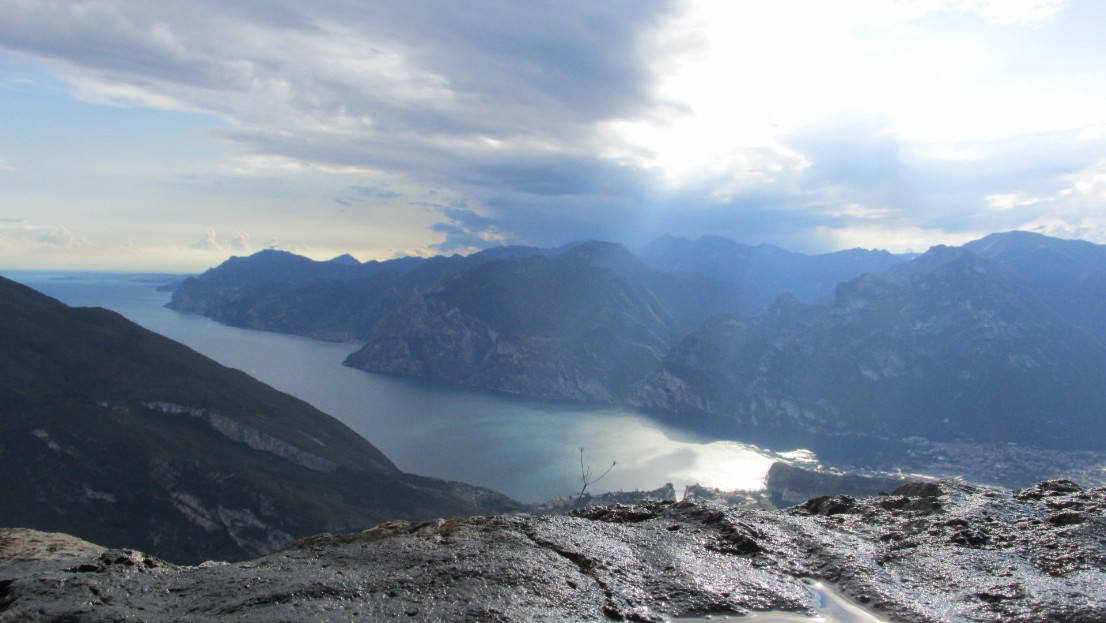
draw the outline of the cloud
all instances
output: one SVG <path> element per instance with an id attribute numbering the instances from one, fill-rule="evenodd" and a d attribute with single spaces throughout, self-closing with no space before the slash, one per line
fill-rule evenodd
<path id="1" fill-rule="evenodd" d="M 68 80 L 86 100 L 117 105 L 206 111 L 229 121 L 218 134 L 240 150 L 231 170 L 243 174 L 295 172 L 307 169 L 384 172 L 424 188 L 442 186 L 482 204 L 521 200 L 544 204 L 549 197 L 603 192 L 604 182 L 590 169 L 598 137 L 592 124 L 656 108 L 643 38 L 677 7 L 671 2 L 638 3 L 625 0 L 571 5 L 498 3 L 494 5 L 392 2 L 317 5 L 283 2 L 229 6 L 220 2 L 195 2 L 186 7 L 139 2 L 124 6 L 109 2 L 68 3 L 7 1 L 0 42 L 7 47 L 63 62 Z M 334 200 L 341 205 L 401 199 L 400 193 L 379 187 L 357 186 L 344 189 Z M 531 226 L 503 213 L 504 234 L 530 238 L 544 225 Z M 215 249 L 219 241 L 204 239 L 195 244 Z M 520 206 L 519 215 L 549 208 Z M 452 221 L 445 219 L 438 231 L 443 234 Z M 563 220 L 570 204 L 558 211 Z"/>
<path id="2" fill-rule="evenodd" d="M 404 196 L 397 192 L 374 186 L 351 186 L 344 189 L 340 195 L 335 197 L 334 201 L 339 204 L 348 207 L 359 204 L 385 202 L 400 199 Z"/>
<path id="3" fill-rule="evenodd" d="M 199 1 L 180 6 L 140 2 L 123 5 L 101 1 L 79 3 L 6 0 L 0 41 L 9 48 L 60 60 L 84 70 L 81 86 L 87 94 L 101 93 L 105 101 L 204 109 L 233 118 L 238 126 L 237 140 L 268 139 L 269 131 L 281 136 L 349 132 L 400 137 L 415 143 L 451 138 L 462 140 L 532 138 L 536 140 L 565 140 L 553 131 L 576 133 L 578 123 L 624 113 L 647 101 L 648 79 L 636 47 L 640 31 L 671 10 L 668 2 L 643 5 L 624 0 L 571 6 L 506 3 L 482 7 L 449 2 L 411 3 L 398 1 L 304 6 L 293 1 L 239 4 Z"/>
<path id="4" fill-rule="evenodd" d="M 38 240 L 45 245 L 62 248 L 69 248 L 81 246 L 88 246 L 88 242 L 80 238 L 69 230 L 63 227 L 56 227 L 39 236 Z"/>
<path id="5" fill-rule="evenodd" d="M 1083 239 L 1106 244 L 1106 215 L 1103 211 L 1103 205 L 1106 205 L 1106 159 L 1101 159 L 1093 164 L 1071 174 L 1062 176 L 1066 186 L 1051 197 L 1040 201 L 1047 201 L 1051 204 L 1047 211 L 1037 211 L 1031 215 L 1034 220 L 1026 225 L 1026 229 L 1059 237 Z"/>
<path id="6" fill-rule="evenodd" d="M 228 238 L 220 238 L 217 234 L 215 228 L 208 228 L 200 239 L 189 245 L 189 249 L 221 253 L 230 251 L 237 253 L 250 253 L 253 249 L 250 243 L 250 237 L 247 233 L 238 231 Z"/>
<path id="7" fill-rule="evenodd" d="M 217 238 L 216 233 L 214 229 L 209 228 L 205 233 L 203 237 L 190 245 L 190 248 L 199 250 L 216 251 L 222 251 L 224 248 Z"/>
<path id="8" fill-rule="evenodd" d="M 39 224 L 27 221 L 23 219 L 9 217 L 0 219 L 0 247 L 7 251 L 24 252 L 46 251 L 51 252 L 87 248 L 93 246 L 90 242 L 64 226 Z"/>
<path id="9" fill-rule="evenodd" d="M 963 145 L 972 156 L 952 161 L 942 149 L 902 138 L 885 114 L 825 116 L 783 138 L 779 149 L 750 148 L 748 160 L 761 168 L 756 175 L 732 168 L 701 176 L 672 188 L 648 169 L 622 166 L 596 157 L 533 155 L 506 161 L 484 162 L 465 171 L 468 193 L 479 209 L 439 210 L 447 218 L 433 229 L 447 238 L 435 247 L 444 252 L 513 242 L 550 246 L 569 240 L 604 237 L 639 245 L 662 233 L 693 237 L 714 232 L 749 242 L 772 242 L 788 248 L 813 252 L 849 246 L 873 246 L 897 250 L 922 249 L 937 242 L 965 241 L 995 231 L 1042 228 L 1042 222 L 1070 223 L 1069 232 L 1080 231 L 1104 240 L 1089 224 L 1099 209 L 1093 202 L 1103 177 L 1096 165 L 1106 141 L 1081 139 L 1072 132 L 1043 133 Z M 1054 224 L 1048 229 L 1056 235 L 1065 230 Z"/>
<path id="10" fill-rule="evenodd" d="M 1015 209 L 1022 206 L 1032 206 L 1047 200 L 1043 198 L 1027 196 L 1022 192 L 1014 192 L 1010 193 L 999 193 L 988 195 L 984 198 L 988 208 L 999 211 L 1006 211 Z"/>
<path id="11" fill-rule="evenodd" d="M 966 2 L 962 0 L 958 4 L 962 5 L 965 9 L 976 12 L 982 17 L 990 21 L 1000 24 L 1008 24 L 1040 22 L 1052 17 L 1068 4 L 1068 0 L 974 0 Z"/>
<path id="12" fill-rule="evenodd" d="M 247 253 L 251 251 L 250 239 L 248 234 L 243 232 L 235 232 L 229 243 L 231 249 L 236 252 Z"/>
<path id="13" fill-rule="evenodd" d="M 888 238 L 915 244 L 927 235 L 952 237 L 1020 227 L 1092 229 L 1099 154 L 1105 153 L 1104 126 L 1100 37 L 1079 33 L 1103 11 L 1093 3 L 1056 0 L 857 0 L 841 3 L 782 0 L 778 3 L 656 2 L 549 3 L 365 2 L 216 2 L 0 0 L 0 46 L 46 60 L 82 100 L 115 106 L 203 112 L 222 121 L 213 134 L 233 151 L 218 173 L 250 180 L 237 193 L 278 179 L 299 196 L 320 198 L 299 218 L 309 223 L 325 210 L 353 222 L 354 206 L 391 218 L 418 213 L 426 238 L 409 244 L 451 253 L 511 242 L 549 246 L 587 237 L 642 242 L 662 233 L 693 236 L 711 233 L 811 250 L 868 236 L 875 247 Z M 214 226 L 190 247 L 197 251 L 246 253 L 252 246 L 247 234 L 219 237 L 213 227 L 229 228 L 206 217 L 186 232 Z M 307 244 L 293 225 L 272 232 L 293 246 Z"/>
<path id="14" fill-rule="evenodd" d="M 432 230 L 446 235 L 444 241 L 434 244 L 433 248 L 445 254 L 470 252 L 502 244 L 505 238 L 496 219 L 489 218 L 478 214 L 462 204 L 458 206 L 441 208 L 440 212 L 447 219 L 432 226 Z"/>

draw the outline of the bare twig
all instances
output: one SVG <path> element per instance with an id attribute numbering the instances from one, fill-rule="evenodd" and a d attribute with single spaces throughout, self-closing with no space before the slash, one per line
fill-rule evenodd
<path id="1" fill-rule="evenodd" d="M 601 474 L 597 476 L 593 476 L 590 466 L 585 466 L 584 461 L 584 447 L 579 447 L 579 451 L 581 475 L 581 489 L 577 497 L 574 505 L 574 509 L 579 507 L 584 497 L 589 486 L 603 479 L 613 468 L 617 463 L 613 459 L 610 466 Z"/>

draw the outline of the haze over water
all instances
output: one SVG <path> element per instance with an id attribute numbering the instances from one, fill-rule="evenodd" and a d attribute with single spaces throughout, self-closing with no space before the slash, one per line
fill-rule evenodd
<path id="1" fill-rule="evenodd" d="M 629 408 L 575 405 L 527 400 L 409 379 L 372 374 L 339 365 L 356 345 L 327 343 L 299 337 L 228 327 L 201 316 L 182 314 L 163 307 L 170 295 L 156 290 L 157 281 L 144 282 L 133 276 L 9 271 L 8 276 L 73 306 L 99 306 L 114 310 L 142 326 L 180 342 L 227 366 L 240 369 L 279 390 L 295 395 L 340 420 L 382 450 L 404 471 L 490 487 L 527 502 L 574 494 L 579 490 L 579 447 L 585 447 L 585 462 L 599 474 L 614 460 L 618 465 L 601 481 L 588 489 L 593 492 L 657 488 L 670 481 L 680 494 L 685 485 L 694 483 L 726 489 L 759 489 L 773 459 L 752 447 L 730 441 L 710 441 L 690 432 L 677 430 Z"/>

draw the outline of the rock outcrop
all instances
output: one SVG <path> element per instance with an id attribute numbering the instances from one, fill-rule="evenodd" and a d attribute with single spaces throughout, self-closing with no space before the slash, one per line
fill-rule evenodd
<path id="1" fill-rule="evenodd" d="M 752 511 L 699 502 L 644 502 L 638 505 L 589 508 L 569 516 L 498 516 L 416 523 L 389 522 L 359 533 L 305 539 L 282 551 L 245 563 L 177 567 L 131 550 L 106 550 L 62 536 L 9 530 L 0 531 L 0 621 L 80 620 L 109 621 L 137 618 L 147 621 L 391 620 L 542 621 L 662 620 L 675 616 L 767 610 L 812 611 L 818 604 L 804 582 L 821 578 L 890 622 L 1106 621 L 1106 489 L 1083 490 L 1069 481 L 1049 481 L 1019 492 L 946 482 L 905 485 L 889 495 L 858 499 L 845 496 L 817 499 L 783 512 Z"/>
<path id="2" fill-rule="evenodd" d="M 782 462 L 774 462 L 766 474 L 765 483 L 769 499 L 777 507 L 791 506 L 811 499 L 828 495 L 844 494 L 856 497 L 864 497 L 895 490 L 908 483 L 906 477 L 865 475 L 852 473 L 835 473 L 806 469 Z"/>

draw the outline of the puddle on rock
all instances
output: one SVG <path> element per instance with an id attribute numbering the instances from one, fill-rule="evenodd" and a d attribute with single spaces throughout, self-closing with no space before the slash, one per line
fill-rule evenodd
<path id="1" fill-rule="evenodd" d="M 732 621 L 736 623 L 887 623 L 886 619 L 880 617 L 850 600 L 835 589 L 820 582 L 817 582 L 806 586 L 815 598 L 816 617 L 803 614 L 779 611 L 756 612 L 745 615 L 718 614 L 693 617 L 679 617 L 670 619 L 671 622 Z"/>

